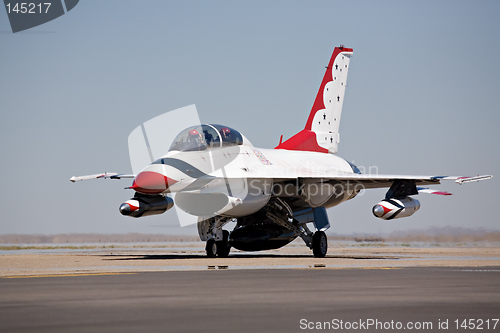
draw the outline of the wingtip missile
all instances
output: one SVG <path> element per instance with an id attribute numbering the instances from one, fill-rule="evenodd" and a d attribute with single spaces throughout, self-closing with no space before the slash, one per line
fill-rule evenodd
<path id="1" fill-rule="evenodd" d="M 110 173 L 106 172 L 104 173 L 97 174 L 82 176 L 74 176 L 70 178 L 71 183 L 72 182 L 75 182 L 85 180 L 95 179 L 104 178 L 111 178 L 118 175 L 118 173 Z"/>
<path id="2" fill-rule="evenodd" d="M 476 182 L 490 179 L 494 176 L 490 175 L 481 175 L 483 176 L 467 177 L 459 177 L 455 182 L 461 185 L 464 183 L 472 182 Z"/>

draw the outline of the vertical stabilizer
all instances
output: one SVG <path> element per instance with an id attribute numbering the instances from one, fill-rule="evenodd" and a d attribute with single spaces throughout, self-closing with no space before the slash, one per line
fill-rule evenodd
<path id="1" fill-rule="evenodd" d="M 345 91 L 350 58 L 353 53 L 353 49 L 347 48 L 341 46 L 335 48 L 328 65 L 305 127 L 304 130 L 277 146 L 276 149 L 281 149 L 311 151 L 330 153 L 337 153 L 340 140 L 339 127 Z"/>

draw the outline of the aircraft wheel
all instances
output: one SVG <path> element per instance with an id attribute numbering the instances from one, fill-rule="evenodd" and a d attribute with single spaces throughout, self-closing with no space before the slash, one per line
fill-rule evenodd
<path id="1" fill-rule="evenodd" d="M 217 253 L 218 257 L 227 258 L 230 252 L 230 245 L 226 242 L 220 241 L 222 242 L 216 242 L 218 243 L 217 247 L 218 251 Z"/>
<path id="2" fill-rule="evenodd" d="M 322 231 L 318 231 L 314 233 L 312 242 L 312 246 L 314 257 L 322 258 L 326 256 L 328 248 L 328 244 L 326 234 Z"/>
<path id="3" fill-rule="evenodd" d="M 216 257 L 216 256 L 218 253 L 218 245 L 216 241 L 212 238 L 208 240 L 206 244 L 206 251 L 207 257 L 212 258 Z"/>
<path id="4" fill-rule="evenodd" d="M 215 243 L 217 243 L 217 256 L 225 258 L 226 257 L 229 255 L 230 249 L 231 247 L 228 242 L 229 237 L 229 233 L 227 230 L 223 230 L 223 241 L 219 241 Z"/>

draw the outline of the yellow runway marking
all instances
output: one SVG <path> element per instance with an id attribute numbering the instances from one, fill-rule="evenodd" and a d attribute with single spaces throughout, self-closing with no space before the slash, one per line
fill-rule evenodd
<path id="1" fill-rule="evenodd" d="M 54 277 L 65 277 L 86 276 L 95 276 L 116 275 L 127 275 L 136 274 L 138 273 L 128 272 L 125 272 L 121 273 L 82 273 L 60 274 L 54 274 L 32 275 L 28 275 L 22 276 L 24 275 L 16 276 L 8 276 L 0 277 L 1 278 L 19 279 L 20 278 L 33 278 Z"/>

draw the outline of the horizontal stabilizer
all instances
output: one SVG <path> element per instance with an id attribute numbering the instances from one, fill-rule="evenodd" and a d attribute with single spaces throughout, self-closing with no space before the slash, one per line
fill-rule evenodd
<path id="1" fill-rule="evenodd" d="M 417 186 L 417 191 L 420 193 L 426 193 L 430 194 L 443 195 L 447 196 L 448 195 L 452 195 L 452 193 L 447 192 L 443 191 L 433 190 L 428 188 L 418 187 Z"/>

